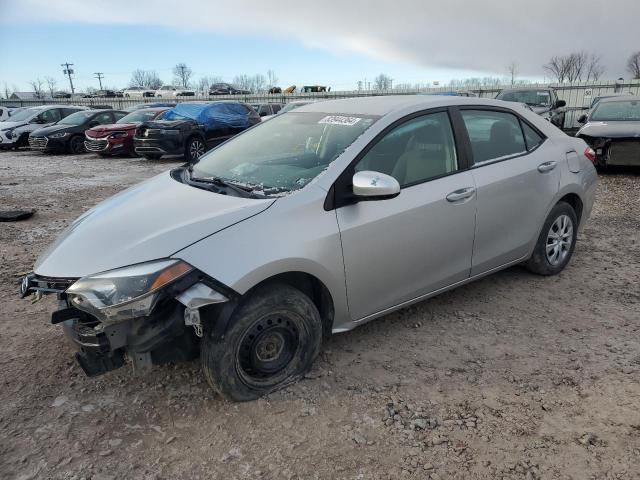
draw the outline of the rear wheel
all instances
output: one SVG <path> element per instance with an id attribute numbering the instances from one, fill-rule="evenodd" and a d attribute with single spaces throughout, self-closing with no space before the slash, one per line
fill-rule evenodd
<path id="1" fill-rule="evenodd" d="M 530 271 L 542 275 L 555 275 L 564 269 L 571 259 L 576 244 L 578 221 L 574 209 L 568 204 L 560 201 L 552 210 L 547 218 L 540 234 L 532 255 L 525 265 Z"/>
<path id="2" fill-rule="evenodd" d="M 185 158 L 188 162 L 193 163 L 195 162 L 205 153 L 206 149 L 204 141 L 199 137 L 191 137 L 187 142 L 185 149 Z"/>
<path id="3" fill-rule="evenodd" d="M 227 398 L 237 401 L 246 401 L 256 399 L 263 395 L 286 386 L 300 378 L 311 366 L 319 352 L 322 339 L 322 324 L 319 312 L 309 297 L 293 287 L 283 284 L 274 284 L 257 288 L 237 309 L 230 319 L 230 326 L 223 338 L 213 338 L 212 333 L 206 330 L 201 346 L 201 360 L 205 377 L 214 389 Z"/>
<path id="4" fill-rule="evenodd" d="M 69 140 L 69 149 L 70 153 L 74 154 L 78 154 L 86 152 L 83 139 L 80 135 L 76 135 Z"/>

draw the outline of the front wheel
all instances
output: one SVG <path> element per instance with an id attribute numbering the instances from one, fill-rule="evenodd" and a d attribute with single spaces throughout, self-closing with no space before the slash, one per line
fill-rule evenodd
<path id="1" fill-rule="evenodd" d="M 83 153 L 86 151 L 84 144 L 83 138 L 79 135 L 72 137 L 69 141 L 69 149 L 70 153 L 74 154 L 78 154 Z"/>
<path id="2" fill-rule="evenodd" d="M 219 393 L 230 400 L 241 401 L 253 400 L 296 381 L 308 371 L 320 350 L 322 338 L 322 324 L 319 312 L 309 297 L 293 287 L 283 284 L 274 284 L 257 288 L 236 310 L 230 320 L 230 327 L 222 338 L 215 338 L 207 329 L 201 345 L 201 359 L 204 375 L 209 384 Z"/>
<path id="3" fill-rule="evenodd" d="M 194 163 L 205 153 L 206 149 L 204 141 L 199 137 L 191 137 L 187 142 L 185 149 L 185 159 L 190 163 Z"/>
<path id="4" fill-rule="evenodd" d="M 525 265 L 531 272 L 542 275 L 555 275 L 564 269 L 572 257 L 577 237 L 578 220 L 574 209 L 568 204 L 560 201 L 552 210 L 546 220 L 538 239 L 532 255 Z"/>

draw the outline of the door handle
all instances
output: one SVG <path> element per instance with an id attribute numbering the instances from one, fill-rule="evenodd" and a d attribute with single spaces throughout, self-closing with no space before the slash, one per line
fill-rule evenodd
<path id="1" fill-rule="evenodd" d="M 538 171 L 542 173 L 546 172 L 551 171 L 556 167 L 557 163 L 556 161 L 549 161 L 541 164 L 537 167 Z"/>
<path id="2" fill-rule="evenodd" d="M 471 187 L 461 188 L 450 193 L 446 196 L 446 200 L 450 202 L 454 202 L 468 198 L 472 196 L 475 192 L 475 188 Z"/>

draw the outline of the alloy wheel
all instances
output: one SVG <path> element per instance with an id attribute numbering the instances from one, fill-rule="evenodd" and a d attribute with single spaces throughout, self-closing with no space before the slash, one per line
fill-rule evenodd
<path id="1" fill-rule="evenodd" d="M 204 145 L 200 140 L 196 139 L 195 139 L 191 141 L 189 148 L 189 152 L 191 159 L 195 160 L 201 157 L 204 153 Z"/>
<path id="2" fill-rule="evenodd" d="M 566 215 L 560 215 L 552 224 L 547 235 L 546 248 L 546 256 L 549 263 L 554 266 L 558 265 L 566 259 L 571 249 L 573 241 L 573 223 L 570 217 Z"/>

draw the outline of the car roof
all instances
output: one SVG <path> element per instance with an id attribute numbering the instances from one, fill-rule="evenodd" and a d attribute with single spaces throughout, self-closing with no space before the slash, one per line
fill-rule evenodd
<path id="1" fill-rule="evenodd" d="M 511 108 L 512 104 L 498 100 L 485 98 L 454 96 L 430 95 L 396 95 L 390 96 L 362 97 L 323 101 L 311 103 L 297 108 L 296 112 L 350 113 L 355 114 L 382 116 L 411 107 L 431 108 L 444 106 L 469 105 L 497 106 Z"/>

